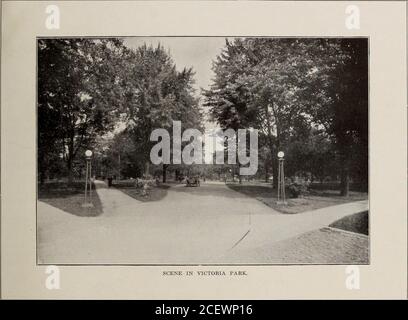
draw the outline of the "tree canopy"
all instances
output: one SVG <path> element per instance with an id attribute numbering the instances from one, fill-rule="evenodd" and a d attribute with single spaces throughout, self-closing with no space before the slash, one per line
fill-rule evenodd
<path id="1" fill-rule="evenodd" d="M 117 108 L 121 105 L 121 89 L 118 76 L 120 68 L 119 58 L 123 49 L 121 42 L 115 39 L 103 39 L 99 40 L 85 39 L 40 39 L 38 43 L 38 120 L 39 170 L 42 176 L 48 170 L 51 160 L 61 156 L 66 164 L 66 169 L 71 178 L 73 173 L 73 164 L 77 156 L 84 148 L 92 143 L 96 137 L 110 130 L 113 125 Z"/>
<path id="2" fill-rule="evenodd" d="M 148 164 L 151 144 L 149 140 L 151 131 L 156 128 L 170 128 L 173 120 L 182 121 L 183 126 L 201 128 L 201 111 L 193 89 L 194 73 L 190 67 L 178 71 L 168 52 L 161 46 L 154 47 L 143 45 L 133 50 L 125 46 L 122 40 L 114 39 L 79 39 L 41 39 L 38 43 L 38 143 L 39 147 L 38 158 L 41 180 L 47 173 L 59 171 L 51 167 L 61 162 L 65 163 L 65 168 L 58 168 L 72 178 L 77 168 L 81 174 L 81 162 L 75 163 L 86 148 L 96 148 L 96 154 L 101 154 L 106 146 L 98 140 L 108 132 L 118 136 L 112 141 L 117 142 L 126 139 L 127 144 L 122 143 L 124 156 L 130 161 L 135 159 Z M 120 132 L 113 130 L 121 122 L 125 129 Z M 114 145 L 109 145 L 111 156 L 114 152 Z M 127 145 L 130 140 L 133 146 Z"/>
<path id="3" fill-rule="evenodd" d="M 213 68 L 215 77 L 211 88 L 203 92 L 212 117 L 223 128 L 253 127 L 260 131 L 261 150 L 267 148 L 271 156 L 260 153 L 265 160 L 270 162 L 274 174 L 274 182 L 277 183 L 276 154 L 281 149 L 287 152 L 294 151 L 293 143 L 316 139 L 316 134 L 322 134 L 321 141 L 330 142 L 335 148 L 322 148 L 329 153 L 326 159 L 334 159 L 339 162 L 338 169 L 342 176 L 343 194 L 347 193 L 349 173 L 365 177 L 367 168 L 367 141 L 368 83 L 367 42 L 360 39 L 311 39 L 265 38 L 238 38 L 231 41 L 227 40 L 224 49 L 214 62 Z M 304 160 L 289 162 L 289 171 L 309 171 L 318 176 L 319 166 L 310 166 L 316 159 L 312 160 L 309 154 L 316 155 L 321 154 L 320 145 L 308 143 L 309 148 L 314 148 L 313 152 L 308 151 L 299 156 L 301 149 L 297 148 L 298 157 Z"/>
<path id="4" fill-rule="evenodd" d="M 284 150 L 286 155 L 286 170 L 289 175 L 309 174 L 313 178 L 321 180 L 328 176 L 340 177 L 342 194 L 347 195 L 350 178 L 367 185 L 368 164 L 368 47 L 366 39 L 348 38 L 236 38 L 227 42 L 213 63 L 214 77 L 210 88 L 202 91 L 203 103 L 212 119 L 223 129 L 257 129 L 259 133 L 260 174 L 268 181 L 271 171 L 277 185 L 277 151 Z M 41 180 L 51 173 L 71 177 L 80 176 L 83 169 L 83 161 L 80 157 L 87 148 L 92 148 L 105 168 L 116 168 L 131 176 L 149 172 L 150 152 L 153 145 L 149 138 L 155 128 L 165 128 L 171 134 L 173 121 L 181 121 L 182 129 L 193 128 L 203 131 L 204 115 L 198 95 L 194 88 L 194 72 L 192 68 L 178 69 L 169 52 L 160 45 L 154 46 L 142 45 L 134 49 L 125 45 L 122 39 L 104 39 L 74 38 L 70 39 L 39 39 L 38 44 L 38 167 Z M 164 182 L 167 170 L 179 170 L 183 165 L 163 164 L 161 168 Z M 217 175 L 224 169 L 218 168 Z"/>

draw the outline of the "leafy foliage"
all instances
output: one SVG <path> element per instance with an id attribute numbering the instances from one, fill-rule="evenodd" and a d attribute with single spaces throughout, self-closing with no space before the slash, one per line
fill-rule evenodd
<path id="1" fill-rule="evenodd" d="M 272 165 L 275 186 L 277 182 L 277 164 L 276 153 L 283 149 L 287 155 L 289 170 L 292 174 L 305 169 L 318 177 L 335 164 L 344 179 L 348 182 L 348 175 L 353 169 L 357 169 L 359 179 L 366 179 L 367 155 L 367 114 L 368 110 L 367 73 L 367 41 L 360 39 L 332 39 L 238 38 L 231 42 L 227 40 L 224 50 L 216 59 L 213 66 L 215 78 L 210 89 L 203 92 L 206 99 L 205 103 L 214 119 L 223 128 L 238 128 L 253 127 L 260 131 L 260 148 L 265 168 Z M 354 153 L 361 154 L 358 158 L 351 157 Z M 321 165 L 330 162 L 329 166 Z"/>
<path id="2" fill-rule="evenodd" d="M 38 138 L 39 151 L 38 156 L 40 174 L 43 176 L 49 168 L 50 164 L 55 162 L 56 158 L 62 158 L 66 163 L 68 173 L 72 179 L 73 172 L 72 168 L 77 155 L 94 142 L 96 137 L 110 130 L 113 126 L 117 108 L 122 104 L 122 88 L 119 83 L 120 67 L 119 58 L 123 50 L 122 43 L 115 39 L 92 40 L 88 39 L 40 39 L 38 43 L 38 123 L 39 127 Z"/>
<path id="3" fill-rule="evenodd" d="M 170 129 L 174 120 L 181 120 L 183 129 L 192 127 L 200 129 L 202 116 L 198 100 L 195 96 L 193 86 L 194 71 L 189 67 L 178 71 L 168 52 L 161 46 L 154 47 L 143 45 L 134 50 L 125 46 L 121 40 L 113 39 L 43 39 L 38 41 L 38 116 L 39 130 L 38 141 L 39 149 L 38 158 L 40 175 L 42 180 L 46 174 L 68 175 L 72 178 L 76 174 L 81 175 L 83 168 L 83 160 L 77 157 L 87 148 L 92 148 L 95 154 L 97 171 L 116 175 L 139 176 L 145 170 L 144 163 L 148 164 L 151 146 L 150 133 L 156 128 Z M 61 161 L 65 163 L 65 170 L 60 165 Z M 116 172 L 114 168 L 120 168 L 121 172 Z"/>

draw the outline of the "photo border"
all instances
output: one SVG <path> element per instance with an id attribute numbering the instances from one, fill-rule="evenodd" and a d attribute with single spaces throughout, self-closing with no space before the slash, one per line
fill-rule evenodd
<path id="1" fill-rule="evenodd" d="M 35 40 L 36 48 L 36 79 L 35 83 L 36 87 L 35 115 L 36 129 L 35 153 L 36 165 L 36 187 L 35 185 L 36 193 L 35 233 L 36 239 L 35 251 L 36 259 L 36 266 L 48 266 L 52 265 L 59 266 L 116 266 L 133 266 L 138 267 L 155 266 L 214 266 L 218 267 L 239 266 L 334 266 L 347 266 L 351 265 L 362 266 L 367 266 L 371 265 L 371 246 L 370 242 L 371 236 L 371 228 L 370 191 L 371 187 L 370 170 L 370 145 L 371 141 L 370 136 L 370 87 L 371 83 L 370 74 L 371 59 L 370 52 L 371 47 L 370 36 L 256 36 L 252 35 L 244 36 L 196 36 L 192 35 L 176 36 L 169 35 L 165 36 L 160 35 L 150 36 L 145 35 L 141 36 L 37 36 Z M 247 38 L 275 39 L 279 38 L 290 39 L 365 39 L 367 44 L 367 61 L 368 97 L 367 106 L 368 110 L 367 114 L 368 130 L 368 178 L 368 201 L 368 262 L 366 263 L 39 263 L 38 246 L 38 152 L 38 73 L 38 41 L 45 39 L 124 39 L 127 38 L 225 38 Z"/>

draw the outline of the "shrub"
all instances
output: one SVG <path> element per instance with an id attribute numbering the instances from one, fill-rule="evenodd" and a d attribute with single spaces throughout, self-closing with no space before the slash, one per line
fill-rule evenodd
<path id="1" fill-rule="evenodd" d="M 289 184 L 287 188 L 290 198 L 297 198 L 300 196 L 304 195 L 308 192 L 308 188 L 309 184 L 306 182 L 294 182 L 290 184 Z"/>
<path id="2" fill-rule="evenodd" d="M 157 185 L 157 181 L 153 179 L 144 179 L 136 178 L 134 184 L 135 187 L 139 189 L 149 189 L 149 188 L 154 186 Z"/>

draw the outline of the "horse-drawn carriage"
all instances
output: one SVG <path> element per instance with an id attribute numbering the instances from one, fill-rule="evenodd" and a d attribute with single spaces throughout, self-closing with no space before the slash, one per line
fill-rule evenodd
<path id="1" fill-rule="evenodd" d="M 186 180 L 186 186 L 189 187 L 195 187 L 200 186 L 200 180 L 199 176 L 194 176 L 196 177 L 187 177 Z"/>

